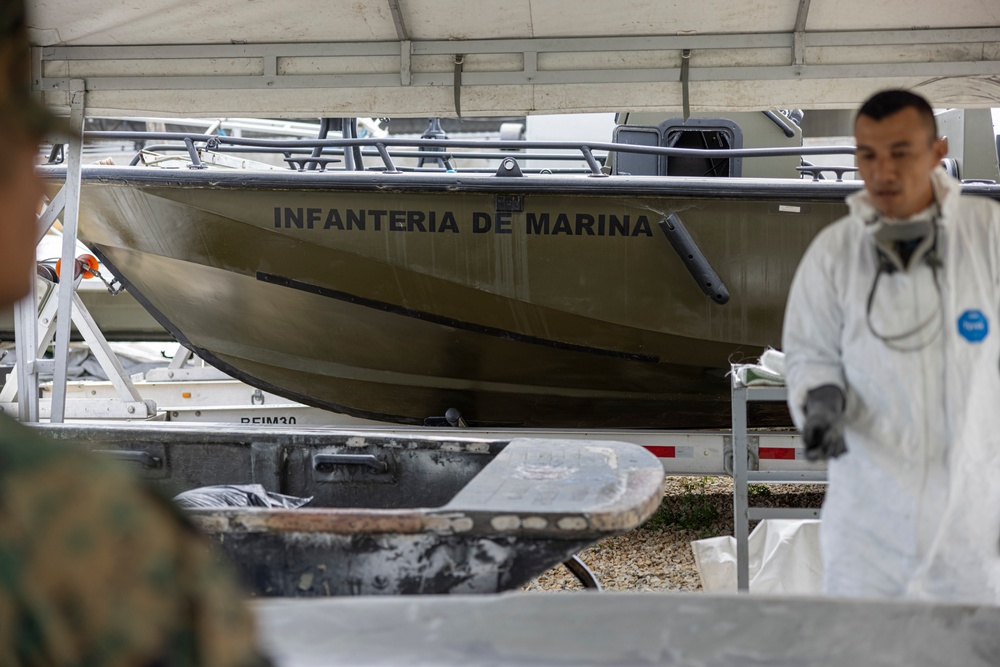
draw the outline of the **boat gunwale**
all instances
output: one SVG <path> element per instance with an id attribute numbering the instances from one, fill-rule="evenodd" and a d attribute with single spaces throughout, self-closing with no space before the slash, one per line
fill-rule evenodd
<path id="1" fill-rule="evenodd" d="M 410 192 L 424 194 L 523 194 L 658 197 L 708 197 L 714 199 L 820 201 L 843 201 L 844 197 L 863 188 L 863 181 L 813 181 L 796 179 L 730 178 L 712 178 L 673 176 L 530 175 L 519 177 L 499 177 L 495 175 L 438 173 L 429 174 L 369 172 L 331 172 L 191 170 L 181 171 L 151 167 L 88 166 L 81 168 L 82 183 L 132 187 L 160 187 L 225 190 L 344 191 Z M 963 183 L 963 194 L 986 196 L 1000 200 L 1000 184 Z M 65 179 L 65 167 L 44 165 L 37 168 L 42 177 L 51 180 Z"/>
<path id="2" fill-rule="evenodd" d="M 500 177 L 491 175 L 438 173 L 429 174 L 369 172 L 223 171 L 209 170 L 179 171 L 152 167 L 88 166 L 81 169 L 81 180 L 85 184 L 133 187 L 159 187 L 226 190 L 341 191 L 413 192 L 423 194 L 529 194 L 657 197 L 655 196 L 730 198 L 764 200 L 781 199 L 842 201 L 845 196 L 861 188 L 861 181 L 808 181 L 792 179 L 667 177 L 654 176 L 530 175 L 519 177 Z M 39 175 L 50 180 L 65 178 L 65 167 L 38 166 Z M 989 190 L 990 186 L 976 185 L 976 189 Z M 1000 186 L 994 195 L 1000 199 Z"/>

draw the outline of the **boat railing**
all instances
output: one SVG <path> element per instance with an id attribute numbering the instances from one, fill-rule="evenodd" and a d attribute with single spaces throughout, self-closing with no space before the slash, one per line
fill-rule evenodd
<path id="1" fill-rule="evenodd" d="M 138 166 L 150 152 L 185 154 L 191 169 L 207 169 L 203 151 L 234 153 L 281 154 L 289 168 L 300 171 L 328 171 L 329 165 L 342 162 L 347 171 L 378 171 L 389 175 L 406 171 L 437 171 L 494 173 L 496 168 L 454 168 L 454 159 L 505 160 L 511 159 L 584 162 L 587 167 L 580 169 L 517 169 L 518 173 L 583 173 L 595 177 L 608 176 L 608 156 L 617 152 L 667 157 L 697 157 L 714 159 L 825 156 L 855 154 L 854 146 L 806 146 L 720 149 L 674 148 L 606 142 L 572 142 L 505 140 L 491 141 L 435 138 L 426 139 L 382 137 L 309 139 L 261 139 L 178 132 L 90 131 L 83 134 L 87 142 L 130 141 L 141 147 L 132 157 L 130 166 Z M 818 180 L 824 171 L 836 171 L 839 181 L 843 173 L 854 168 L 817 166 L 804 160 L 801 172 Z M 414 159 L 419 162 L 417 167 L 399 166 L 396 160 Z M 49 163 L 57 163 L 61 160 L 55 147 L 50 155 Z M 378 158 L 376 166 L 365 166 L 365 157 Z"/>

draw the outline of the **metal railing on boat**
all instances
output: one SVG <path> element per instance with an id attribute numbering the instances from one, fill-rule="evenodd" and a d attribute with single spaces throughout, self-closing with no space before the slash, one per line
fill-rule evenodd
<path id="1" fill-rule="evenodd" d="M 362 156 L 378 157 L 382 164 L 370 168 L 354 165 L 355 171 L 370 170 L 389 174 L 402 172 L 392 158 L 421 158 L 427 160 L 445 160 L 457 158 L 496 159 L 519 158 L 531 160 L 565 160 L 586 162 L 588 168 L 580 171 L 595 176 L 607 176 L 603 170 L 609 153 L 628 153 L 669 157 L 736 158 L 756 158 L 829 155 L 854 155 L 854 146 L 844 146 L 708 149 L 676 148 L 605 142 L 499 141 L 476 141 L 457 139 L 367 138 L 315 139 L 253 139 L 204 134 L 175 132 L 90 131 L 84 133 L 84 139 L 90 141 L 177 142 L 152 144 L 145 150 L 172 151 L 186 154 L 193 169 L 206 168 L 198 150 L 224 151 L 238 153 L 270 153 L 305 156 L 296 160 L 302 170 L 308 169 L 309 164 L 328 156 L 342 156 L 359 147 Z M 132 166 L 139 165 L 142 154 L 140 150 L 132 159 Z M 448 149 L 473 149 L 480 152 L 453 151 Z M 400 152 L 389 149 L 417 149 Z"/>

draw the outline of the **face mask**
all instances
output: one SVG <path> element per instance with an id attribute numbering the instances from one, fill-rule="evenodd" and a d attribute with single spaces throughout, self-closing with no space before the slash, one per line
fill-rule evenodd
<path id="1" fill-rule="evenodd" d="M 880 265 L 880 271 L 887 273 L 898 271 L 907 271 L 923 259 L 931 268 L 941 268 L 941 263 L 937 253 L 937 213 L 929 219 L 889 223 L 879 220 L 874 222 L 878 227 L 873 235 Z"/>
<path id="2" fill-rule="evenodd" d="M 871 333 L 892 349 L 904 352 L 914 352 L 924 348 L 936 339 L 943 329 L 943 297 L 937 271 L 943 266 L 937 250 L 939 209 L 928 219 L 924 219 L 890 223 L 876 218 L 871 224 L 878 225 L 873 234 L 878 263 L 878 268 L 868 295 L 866 311 L 866 322 Z M 908 271 L 922 261 L 931 269 L 938 298 L 937 312 L 930 315 L 923 321 L 908 330 L 890 334 L 877 330 L 872 321 L 871 316 L 875 296 L 881 276 L 899 271 Z"/>

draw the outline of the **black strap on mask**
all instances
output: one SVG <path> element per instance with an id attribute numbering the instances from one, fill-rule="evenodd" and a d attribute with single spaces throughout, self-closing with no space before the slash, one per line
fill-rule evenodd
<path id="1" fill-rule="evenodd" d="M 876 274 L 868 295 L 866 307 L 866 323 L 871 333 L 893 350 L 905 352 L 918 351 L 930 345 L 943 331 L 944 300 L 937 271 L 943 267 L 938 248 L 940 208 L 938 208 L 930 220 L 911 223 L 884 223 L 874 236 L 877 265 Z M 908 271 L 913 268 L 913 262 L 918 253 L 921 260 L 931 269 L 938 298 L 938 310 L 907 331 L 890 335 L 877 331 L 871 320 L 872 307 L 880 278 L 884 274 L 892 274 L 898 271 Z M 936 321 L 940 324 L 936 332 L 924 343 L 907 346 L 900 343 L 924 331 Z M 880 215 L 876 215 L 868 224 L 878 224 Z"/>

